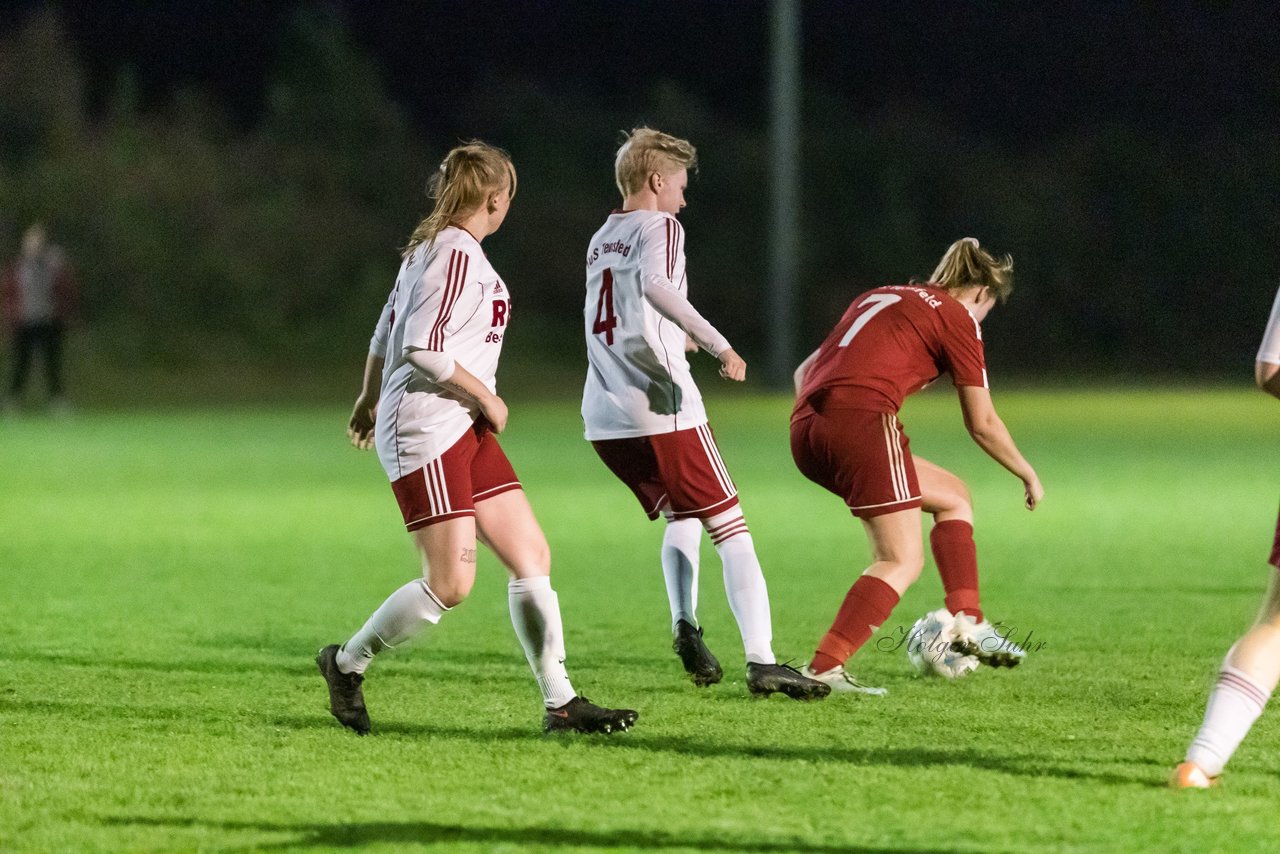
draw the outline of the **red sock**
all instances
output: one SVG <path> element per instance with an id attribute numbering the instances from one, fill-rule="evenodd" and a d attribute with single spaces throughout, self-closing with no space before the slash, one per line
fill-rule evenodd
<path id="1" fill-rule="evenodd" d="M 945 605 L 952 614 L 967 613 L 980 623 L 984 619 L 980 605 L 976 551 L 972 526 L 967 522 L 960 520 L 947 520 L 934 525 L 930 534 L 931 549 L 941 577 L 945 593 Z"/>
<path id="2" fill-rule="evenodd" d="M 820 673 L 841 665 L 860 648 L 887 619 L 899 600 L 899 595 L 890 585 L 876 577 L 865 575 L 859 577 L 847 594 L 830 629 L 820 643 L 810 665 L 811 671 Z"/>

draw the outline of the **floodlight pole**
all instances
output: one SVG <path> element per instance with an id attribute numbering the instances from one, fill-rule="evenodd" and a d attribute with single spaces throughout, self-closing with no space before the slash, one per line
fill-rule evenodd
<path id="1" fill-rule="evenodd" d="M 800 0 L 773 0 L 771 14 L 770 130 L 771 200 L 768 297 L 770 350 L 766 376 L 770 387 L 789 390 L 795 365 L 794 304 L 798 281 L 799 253 L 798 205 L 801 77 L 800 70 Z"/>

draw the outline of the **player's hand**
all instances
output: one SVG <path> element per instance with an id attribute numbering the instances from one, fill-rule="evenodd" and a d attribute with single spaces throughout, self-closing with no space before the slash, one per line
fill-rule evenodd
<path id="1" fill-rule="evenodd" d="M 1024 481 L 1025 499 L 1025 505 L 1028 510 L 1034 510 L 1044 495 L 1044 490 L 1037 476 L 1033 474 L 1030 479 Z"/>
<path id="2" fill-rule="evenodd" d="M 686 339 L 684 349 L 686 353 L 691 353 L 699 351 L 699 346 L 695 340 L 690 336 L 686 334 Z"/>
<path id="3" fill-rule="evenodd" d="M 373 446 L 377 401 L 371 401 L 362 394 L 356 402 L 348 424 L 347 435 L 353 446 L 359 449 L 364 450 Z"/>
<path id="4" fill-rule="evenodd" d="M 490 424 L 495 434 L 501 433 L 506 427 L 508 419 L 508 408 L 503 400 L 496 395 L 491 395 L 483 401 L 479 401 L 481 412 Z"/>
<path id="5" fill-rule="evenodd" d="M 721 364 L 720 372 L 721 377 L 740 382 L 745 379 L 746 371 L 746 362 L 731 348 L 724 351 L 719 357 Z"/>

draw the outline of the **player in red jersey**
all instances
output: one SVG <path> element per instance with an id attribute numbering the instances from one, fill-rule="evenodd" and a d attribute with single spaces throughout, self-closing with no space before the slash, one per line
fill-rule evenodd
<path id="1" fill-rule="evenodd" d="M 1270 586 L 1260 614 L 1254 625 L 1229 651 L 1223 663 L 1218 680 L 1209 698 L 1202 726 L 1187 751 L 1185 760 L 1175 768 L 1169 784 L 1175 788 L 1206 788 L 1215 785 L 1225 765 L 1261 713 L 1280 679 L 1280 574 L 1271 573 Z M 1255 377 L 1258 388 L 1280 399 L 1280 295 L 1278 291 L 1255 365 Z M 1268 564 L 1280 572 L 1280 522 L 1279 518 Z"/>
<path id="2" fill-rule="evenodd" d="M 491 549 L 509 571 L 508 598 L 511 621 L 544 699 L 544 729 L 607 733 L 628 728 L 638 719 L 636 711 L 599 707 L 576 693 L 566 670 L 564 635 L 557 595 L 550 583 L 550 549 L 510 463 L 494 436 L 505 428 L 508 407 L 496 393 L 496 371 L 511 310 L 510 293 L 482 250 L 481 241 L 501 227 L 516 189 L 515 169 L 506 152 L 475 140 L 451 150 L 430 183 L 433 211 L 415 230 L 404 253 L 396 283 L 376 325 L 364 371 L 364 384 L 348 425 L 348 436 L 357 448 L 375 446 L 412 538 L 422 557 L 422 576 L 396 589 L 347 642 L 323 647 L 315 660 L 329 688 L 331 712 L 340 723 L 362 735 L 371 729 L 362 689 L 365 670 L 379 652 L 406 642 L 440 620 L 467 597 L 475 580 L 477 538 Z"/>
<path id="3" fill-rule="evenodd" d="M 925 563 L 920 534 L 922 510 L 935 518 L 929 541 L 945 587 L 947 608 L 961 621 L 980 661 L 992 665 L 1015 665 L 1025 653 L 985 620 L 980 606 L 972 504 L 963 480 L 942 468 L 913 455 L 897 414 L 905 398 L 947 371 L 956 385 L 966 426 L 978 446 L 1023 482 L 1026 508 L 1034 509 L 1044 493 L 1036 473 L 1017 448 L 993 406 L 987 382 L 980 323 L 997 301 L 1005 300 L 1012 289 L 1012 259 L 991 256 L 971 237 L 951 245 L 927 284 L 873 289 L 856 298 L 827 339 L 796 371 L 797 400 L 791 420 L 792 455 L 802 474 L 840 497 L 865 526 L 875 560 L 850 589 L 832 624 L 804 673 L 839 690 L 883 695 L 884 689 L 865 686 L 844 670 L 844 664 L 888 617 L 904 591 L 916 580 Z"/>

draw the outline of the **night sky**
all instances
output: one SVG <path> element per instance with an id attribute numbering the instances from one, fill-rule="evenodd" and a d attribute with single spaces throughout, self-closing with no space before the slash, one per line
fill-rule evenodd
<path id="1" fill-rule="evenodd" d="M 999 138 L 1003 144 L 1029 148 L 1072 129 L 1121 121 L 1166 138 L 1251 132 L 1273 126 L 1280 109 L 1280 54 L 1274 39 L 1280 11 L 1267 3 L 1006 3 L 922 2 L 840 3 L 803 3 L 804 74 L 812 86 L 845 101 L 856 114 L 898 104 L 925 105 L 949 125 Z M 764 123 L 769 6 L 757 0 L 510 2 L 435 2 L 352 2 L 327 4 L 340 12 L 355 40 L 376 59 L 389 89 L 424 131 L 458 134 L 458 94 L 487 79 L 518 75 L 585 99 L 636 100 L 658 82 L 673 81 L 727 117 L 754 124 Z M 91 106 L 100 103 L 121 67 L 133 67 L 149 103 L 161 103 L 175 88 L 194 85 L 212 92 L 240 122 L 251 123 L 263 103 L 266 80 L 286 22 L 296 8 L 317 3 L 184 1 L 170 3 L 70 2 L 59 4 L 87 68 Z M 35 3 L 2 0 L 0 30 L 14 27 Z"/>

